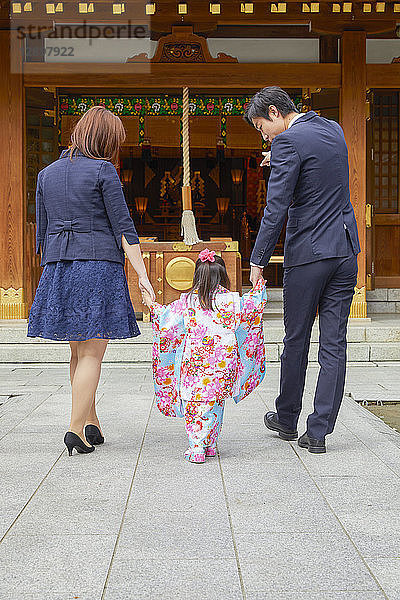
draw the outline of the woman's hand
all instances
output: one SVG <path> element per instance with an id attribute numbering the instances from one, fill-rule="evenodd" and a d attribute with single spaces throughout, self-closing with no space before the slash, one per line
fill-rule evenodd
<path id="1" fill-rule="evenodd" d="M 148 306 L 153 302 L 157 299 L 156 298 L 154 290 L 148 278 L 146 277 L 140 277 L 139 280 L 139 288 L 142 294 L 143 299 L 145 304 Z"/>
<path id="2" fill-rule="evenodd" d="M 156 301 L 156 296 L 148 277 L 145 265 L 143 259 L 140 244 L 135 244 L 129 245 L 124 235 L 122 235 L 122 245 L 123 249 L 136 272 L 138 276 L 139 280 L 139 287 L 143 297 L 143 291 L 147 291 L 150 296 L 152 302 Z"/>
<path id="3" fill-rule="evenodd" d="M 150 308 L 151 305 L 153 301 L 149 293 L 146 289 L 143 289 L 142 292 L 142 300 L 145 305 Z"/>

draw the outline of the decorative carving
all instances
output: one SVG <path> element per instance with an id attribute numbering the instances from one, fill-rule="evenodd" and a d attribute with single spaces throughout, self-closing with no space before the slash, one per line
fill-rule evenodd
<path id="1" fill-rule="evenodd" d="M 161 214 L 166 217 L 170 211 L 168 210 L 177 204 L 177 200 L 174 195 L 175 187 L 175 181 L 171 175 L 170 171 L 165 171 L 164 177 L 160 180 L 160 200 Z"/>
<path id="2" fill-rule="evenodd" d="M 144 52 L 143 52 L 139 54 L 134 56 L 135 57 L 128 58 L 126 62 L 150 62 L 149 59 L 148 54 Z"/>
<path id="3" fill-rule="evenodd" d="M 359 288 L 355 287 L 353 299 L 350 311 L 350 318 L 367 318 L 367 313 L 366 290 L 366 286 Z"/>
<path id="4" fill-rule="evenodd" d="M 200 43 L 180 42 L 181 43 L 176 42 L 174 43 L 166 43 L 163 47 L 160 62 L 188 62 L 192 63 L 195 62 L 206 62 Z"/>
<path id="5" fill-rule="evenodd" d="M 237 241 L 228 241 L 230 242 L 225 242 L 225 251 L 235 251 L 235 252 L 239 251 L 239 242 Z"/>
<path id="6" fill-rule="evenodd" d="M 205 196 L 204 181 L 200 174 L 200 171 L 195 171 L 193 178 L 192 176 L 191 185 L 192 191 L 193 203 L 196 208 L 201 209 L 205 207 Z"/>
<path id="7" fill-rule="evenodd" d="M 172 245 L 173 251 L 183 252 L 192 250 L 192 246 L 191 245 L 187 245 L 183 242 L 177 242 Z"/>
<path id="8" fill-rule="evenodd" d="M 261 212 L 265 209 L 267 191 L 266 188 L 266 183 L 264 179 L 260 179 L 258 183 L 258 188 L 256 194 L 256 199 L 257 205 L 256 214 L 262 213 Z"/>
<path id="9" fill-rule="evenodd" d="M 354 293 L 353 302 L 361 302 L 365 300 L 366 298 L 366 287 L 364 286 L 361 288 L 354 287 Z"/>
<path id="10" fill-rule="evenodd" d="M 0 288 L 0 319 L 26 319 L 27 315 L 27 306 L 24 300 L 24 293 L 23 288 L 15 289 L 10 287 L 9 289 Z"/>
<path id="11" fill-rule="evenodd" d="M 161 37 L 154 55 L 150 60 L 146 53 L 142 53 L 134 56 L 127 59 L 127 62 L 144 63 L 238 63 L 237 58 L 228 55 L 224 53 L 218 53 L 217 58 L 211 56 L 206 39 L 193 33 L 193 27 L 189 26 L 174 26 L 171 34 Z"/>
<path id="12" fill-rule="evenodd" d="M 218 188 L 219 186 L 220 188 L 220 172 L 219 165 L 216 165 L 209 173 L 209 177 L 214 181 Z"/>
<path id="13" fill-rule="evenodd" d="M 146 163 L 145 166 L 145 187 L 147 187 L 151 180 L 155 177 L 155 173 Z"/>
<path id="14" fill-rule="evenodd" d="M 18 304 L 23 302 L 23 288 L 15 289 L 10 287 L 9 289 L 0 288 L 0 303 L 3 305 L 14 304 Z"/>

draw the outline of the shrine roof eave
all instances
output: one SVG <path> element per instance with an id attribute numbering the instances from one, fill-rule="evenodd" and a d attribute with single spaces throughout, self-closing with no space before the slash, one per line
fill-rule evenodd
<path id="1" fill-rule="evenodd" d="M 300 2 L 292 0 L 277 4 L 263 0 L 254 0 L 249 3 L 241 3 L 236 0 L 223 0 L 216 2 L 220 7 L 220 14 L 211 14 L 209 1 L 203 0 L 191 0 L 185 3 L 187 7 L 187 14 L 178 15 L 177 10 L 178 3 L 174 0 L 154 0 L 155 15 L 146 15 L 147 0 L 129 0 L 124 3 L 124 14 L 113 14 L 113 2 L 101 1 L 92 3 L 93 13 L 79 13 L 77 0 L 63 0 L 61 13 L 47 14 L 46 9 L 47 2 L 40 0 L 32 3 L 32 11 L 28 12 L 11 13 L 11 21 L 12 27 L 35 25 L 51 30 L 55 23 L 74 24 L 83 22 L 95 24 L 126 24 L 129 20 L 132 24 L 148 26 L 149 31 L 168 33 L 173 25 L 192 25 L 195 32 L 212 32 L 223 26 L 235 27 L 263 25 L 309 25 L 312 31 L 324 33 L 339 33 L 345 29 L 365 29 L 369 35 L 393 30 L 400 19 L 399 4 L 392 2 L 354 2 L 346 3 L 323 0 L 319 2 Z M 3 6 L 8 3 L 2 3 L 0 19 L 5 22 L 8 16 Z M 248 13 L 241 12 L 241 4 L 251 5 L 252 11 Z M 22 7 L 23 3 L 13 3 Z"/>

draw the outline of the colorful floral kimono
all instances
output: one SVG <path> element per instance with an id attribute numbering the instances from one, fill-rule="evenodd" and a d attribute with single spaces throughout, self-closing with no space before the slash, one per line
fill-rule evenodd
<path id="1" fill-rule="evenodd" d="M 153 303 L 151 307 L 154 337 L 153 352 L 153 370 L 156 399 L 159 410 L 167 416 L 185 417 L 186 430 L 189 437 L 189 452 L 212 455 L 215 451 L 215 445 L 222 423 L 225 400 L 232 397 L 236 403 L 246 396 L 260 384 L 265 374 L 265 354 L 262 316 L 266 301 L 265 281 L 260 279 L 256 286 L 241 298 L 237 292 L 231 292 L 219 286 L 215 298 L 215 310 L 206 310 L 201 307 L 197 294 L 182 294 L 180 299 L 167 306 Z"/>

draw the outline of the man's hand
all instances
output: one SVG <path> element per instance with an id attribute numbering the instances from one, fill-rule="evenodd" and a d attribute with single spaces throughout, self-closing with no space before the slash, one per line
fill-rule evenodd
<path id="1" fill-rule="evenodd" d="M 264 157 L 264 158 L 260 164 L 261 167 L 268 166 L 269 168 L 270 164 L 271 156 L 271 151 L 266 151 L 262 153 Z"/>
<path id="2" fill-rule="evenodd" d="M 250 281 L 252 284 L 254 288 L 257 283 L 257 281 L 263 277 L 263 267 L 251 266 L 250 275 Z"/>

